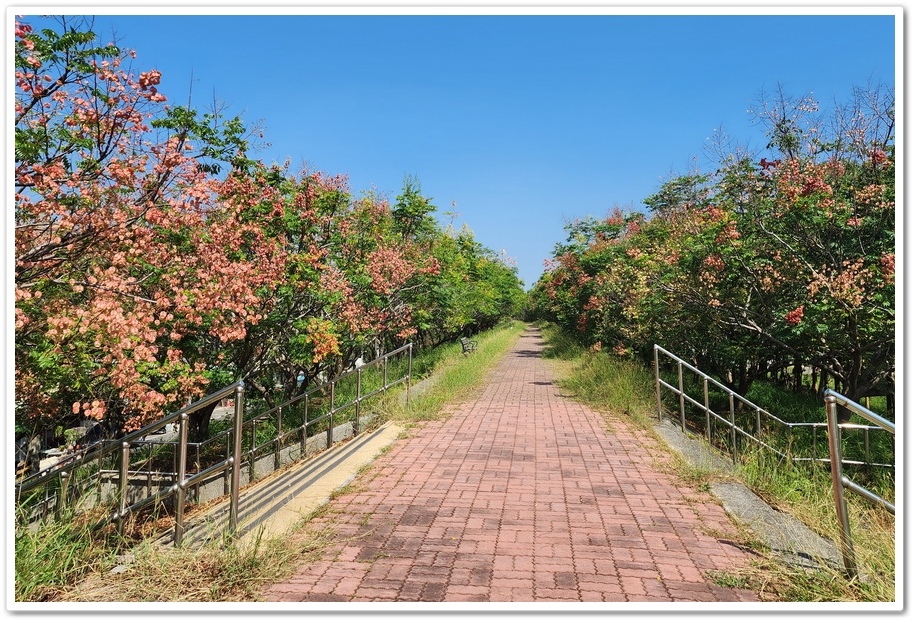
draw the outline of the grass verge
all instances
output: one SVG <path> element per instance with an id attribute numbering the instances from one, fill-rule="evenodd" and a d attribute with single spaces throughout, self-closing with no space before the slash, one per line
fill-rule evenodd
<path id="1" fill-rule="evenodd" d="M 243 544 L 231 538 L 214 539 L 200 547 L 189 548 L 161 547 L 147 541 L 134 548 L 122 559 L 126 563 L 114 569 L 97 570 L 58 595 L 56 601 L 77 602 L 224 602 L 257 601 L 259 588 L 265 583 L 286 577 L 298 565 L 316 556 L 334 540 L 330 526 L 324 525 L 321 529 L 293 530 L 286 536 L 267 539 L 256 538 Z"/>
<path id="2" fill-rule="evenodd" d="M 895 518 L 875 505 L 847 490 L 846 499 L 859 580 L 851 582 L 838 572 L 827 569 L 803 572 L 794 568 L 778 569 L 763 568 L 773 585 L 780 587 L 780 593 L 785 601 L 893 602 L 895 598 L 896 557 Z M 737 469 L 743 482 L 771 505 L 793 515 L 817 533 L 839 545 L 840 531 L 833 498 L 831 477 L 828 469 L 821 465 L 803 464 L 780 461 L 774 455 L 758 451 L 745 453 Z"/>
<path id="3" fill-rule="evenodd" d="M 17 529 L 15 536 L 15 601 L 51 602 L 67 591 L 68 586 L 99 569 L 109 566 L 114 559 L 110 543 L 91 531 L 91 522 L 86 517 L 65 517 L 47 521 L 39 530 Z"/>
<path id="4" fill-rule="evenodd" d="M 512 320 L 476 337 L 478 348 L 472 353 L 462 356 L 460 344 L 456 343 L 445 346 L 442 351 L 442 357 L 430 376 L 413 385 L 407 402 L 397 395 L 386 396 L 379 408 L 382 419 L 389 419 L 406 426 L 443 417 L 448 414 L 444 410 L 448 404 L 460 401 L 470 396 L 483 380 L 486 374 L 515 343 L 526 326 L 521 322 Z"/>

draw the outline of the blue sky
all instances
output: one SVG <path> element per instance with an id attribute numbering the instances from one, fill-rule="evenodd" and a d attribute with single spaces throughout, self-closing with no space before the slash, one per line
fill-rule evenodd
<path id="1" fill-rule="evenodd" d="M 372 188 L 393 201 L 407 176 L 414 176 L 439 210 L 439 221 L 467 225 L 485 246 L 514 258 L 528 287 L 536 281 L 555 244 L 565 239 L 564 224 L 577 217 L 604 215 L 615 206 L 638 211 L 665 180 L 695 168 L 714 168 L 707 145 L 717 130 L 760 153 L 768 141 L 747 111 L 780 84 L 792 96 L 811 94 L 826 107 L 870 82 L 895 83 L 894 17 L 890 15 L 752 14 L 738 7 L 705 14 L 665 15 L 656 7 L 650 14 L 526 15 L 522 7 L 510 15 L 448 15 L 420 7 L 403 15 L 356 15 L 356 9 L 340 9 L 340 15 L 264 14 L 258 8 L 234 7 L 236 14 L 176 15 L 167 7 L 152 10 L 160 15 L 137 15 L 139 9 L 106 7 L 96 19 L 96 33 L 107 42 L 114 33 L 122 47 L 137 50 L 136 71 L 155 67 L 164 73 L 160 90 L 172 102 L 206 110 L 216 98 L 251 125 L 261 121 L 267 145 L 251 155 L 267 162 L 285 162 L 347 176 L 354 195 Z"/>

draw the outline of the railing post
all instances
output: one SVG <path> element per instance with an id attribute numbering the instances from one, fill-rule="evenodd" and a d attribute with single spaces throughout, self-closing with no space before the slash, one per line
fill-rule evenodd
<path id="1" fill-rule="evenodd" d="M 153 491 L 153 471 L 146 471 L 146 483 L 147 491 Z M 150 459 L 152 457 L 153 449 L 152 445 L 149 446 Z M 173 463 L 175 458 L 173 451 L 173 461 Z M 177 469 L 175 471 L 177 474 Z"/>
<path id="2" fill-rule="evenodd" d="M 194 447 L 195 463 L 194 465 L 195 473 L 199 473 L 202 469 L 201 452 L 201 442 L 195 442 Z M 195 503 L 199 501 L 200 497 L 200 484 L 199 482 L 194 485 L 194 491 L 193 502 Z"/>
<path id="3" fill-rule="evenodd" d="M 333 427 L 334 413 L 335 391 L 335 384 L 333 379 L 330 384 L 331 385 L 330 392 L 330 401 L 327 413 L 328 422 L 327 435 L 327 442 L 326 447 L 330 448 L 333 442 Z"/>
<path id="4" fill-rule="evenodd" d="M 233 534 L 237 531 L 238 523 L 239 497 L 241 473 L 241 455 L 244 413 L 245 412 L 244 403 L 245 396 L 244 385 L 241 381 L 236 389 L 235 402 L 235 413 L 232 462 L 232 474 L 230 496 L 230 506 L 229 529 Z"/>
<path id="5" fill-rule="evenodd" d="M 119 473 L 119 500 L 118 523 L 118 530 L 120 533 L 123 529 L 124 516 L 126 514 L 128 491 L 130 442 L 122 442 L 121 447 L 121 463 Z"/>
<path id="6" fill-rule="evenodd" d="M 840 529 L 841 549 L 847 576 L 851 579 L 857 575 L 852 537 L 849 522 L 847 505 L 844 492 L 844 481 L 842 463 L 841 430 L 837 418 L 836 397 L 828 394 L 825 398 L 833 494 L 835 507 Z"/>
<path id="7" fill-rule="evenodd" d="M 175 514 L 174 542 L 175 546 L 180 546 L 182 541 L 184 530 L 183 519 L 186 496 L 186 467 L 188 455 L 187 451 L 188 429 L 188 414 L 184 412 L 180 414 L 179 425 L 179 459 L 177 481 L 176 503 Z"/>
<path id="8" fill-rule="evenodd" d="M 257 480 L 257 452 L 256 454 L 257 446 L 257 426 L 259 421 L 257 417 L 254 417 L 251 422 L 251 433 L 249 458 L 249 478 L 251 482 Z"/>
<path id="9" fill-rule="evenodd" d="M 406 397 L 407 403 L 409 406 L 411 385 L 412 373 L 412 342 L 410 342 L 408 350 L 408 362 L 407 385 L 407 390 Z"/>
<path id="10" fill-rule="evenodd" d="M 172 452 L 172 461 L 173 473 L 177 475 L 178 469 L 178 463 L 180 459 L 179 453 L 177 445 L 178 445 L 177 438 L 174 443 L 175 447 Z M 174 424 L 175 428 L 174 431 L 177 432 L 178 428 L 178 424 Z"/>
<path id="11" fill-rule="evenodd" d="M 62 471 L 60 474 L 60 483 L 61 483 L 55 512 L 58 518 L 60 518 L 66 507 L 70 479 L 70 472 Z"/>
<path id="12" fill-rule="evenodd" d="M 232 470 L 234 464 L 233 451 L 233 441 L 232 432 L 228 430 L 224 432 L 226 438 L 225 457 L 226 467 L 223 473 L 223 494 L 228 496 L 231 492 Z"/>
<path id="13" fill-rule="evenodd" d="M 661 422 L 663 415 L 661 398 L 660 387 L 660 373 L 658 345 L 654 345 L 654 361 L 655 383 L 655 388 L 658 416 L 659 421 Z"/>
<path id="14" fill-rule="evenodd" d="M 274 449 L 274 470 L 280 469 L 281 436 L 283 430 L 282 423 L 282 405 L 277 408 L 277 416 Z"/>
<path id="15" fill-rule="evenodd" d="M 678 381 L 679 393 L 680 415 L 682 430 L 682 432 L 686 433 L 685 402 L 684 398 L 683 375 L 683 365 L 681 361 L 678 361 Z"/>
<path id="16" fill-rule="evenodd" d="M 813 460 L 812 463 L 816 463 L 819 458 L 818 447 L 818 440 L 819 436 L 818 432 L 818 427 L 811 427 L 812 447 L 812 456 Z M 829 452 L 829 446 L 827 451 Z M 829 432 L 828 435 L 829 438 Z"/>
<path id="17" fill-rule="evenodd" d="M 307 448 L 308 428 L 308 396 L 306 395 L 303 399 L 303 412 L 302 425 L 301 444 L 300 448 L 302 458 L 306 455 Z"/>
<path id="18" fill-rule="evenodd" d="M 866 464 L 871 464 L 870 441 L 870 428 L 866 427 L 864 430 L 865 444 L 865 460 Z"/>
<path id="19" fill-rule="evenodd" d="M 362 369 L 358 368 L 356 372 L 357 380 L 355 411 L 354 432 L 354 436 L 359 433 L 359 427 L 361 399 L 361 381 Z"/>
<path id="20" fill-rule="evenodd" d="M 736 430 L 735 402 L 734 400 L 735 394 L 730 391 L 729 394 L 730 428 L 730 433 L 731 451 L 733 463 L 737 463 L 737 453 Z"/>
<path id="21" fill-rule="evenodd" d="M 706 433 L 708 442 L 712 445 L 711 412 L 709 405 L 708 377 L 704 375 L 703 379 L 704 399 L 704 404 L 706 420 Z"/>

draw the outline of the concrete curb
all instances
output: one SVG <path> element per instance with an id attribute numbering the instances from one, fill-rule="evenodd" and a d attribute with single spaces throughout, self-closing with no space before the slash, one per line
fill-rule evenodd
<path id="1" fill-rule="evenodd" d="M 388 422 L 373 431 L 362 434 L 286 474 L 282 474 L 272 482 L 264 483 L 259 490 L 259 495 L 249 497 L 245 502 L 245 523 L 240 517 L 240 534 L 242 544 L 255 537 L 270 538 L 284 535 L 295 525 L 329 501 L 334 492 L 350 483 L 364 466 L 371 464 L 384 450 L 398 439 L 403 430 L 399 425 Z"/>
<path id="2" fill-rule="evenodd" d="M 318 509 L 330 499 L 333 493 L 353 480 L 362 467 L 371 463 L 390 445 L 400 437 L 404 429 L 393 423 L 387 422 L 372 431 L 364 432 L 301 463 L 291 465 L 289 469 L 281 470 L 257 482 L 241 495 L 238 522 L 238 543 L 245 544 L 257 539 L 281 537 L 293 527 Z M 209 541 L 222 538 L 228 523 L 229 508 L 228 501 L 223 501 L 197 516 L 189 519 L 182 540 L 184 546 L 198 546 Z M 164 545 L 171 541 L 171 531 L 159 540 Z"/>
<path id="3" fill-rule="evenodd" d="M 733 481 L 712 484 L 711 491 L 730 515 L 753 532 L 783 561 L 796 566 L 842 569 L 842 557 L 836 545 L 815 533 L 803 523 L 792 516 L 772 507 L 744 485 Z M 654 429 L 666 443 L 692 465 L 728 475 L 734 474 L 734 469 L 730 461 L 718 453 L 704 441 L 685 434 L 678 425 L 664 418 Z"/>

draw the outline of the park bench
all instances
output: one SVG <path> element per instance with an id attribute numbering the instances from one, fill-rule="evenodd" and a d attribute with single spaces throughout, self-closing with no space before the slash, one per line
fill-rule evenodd
<path id="1" fill-rule="evenodd" d="M 462 354 L 466 356 L 467 354 L 476 350 L 477 346 L 477 342 L 464 337 L 461 337 L 460 341 L 462 348 Z"/>

